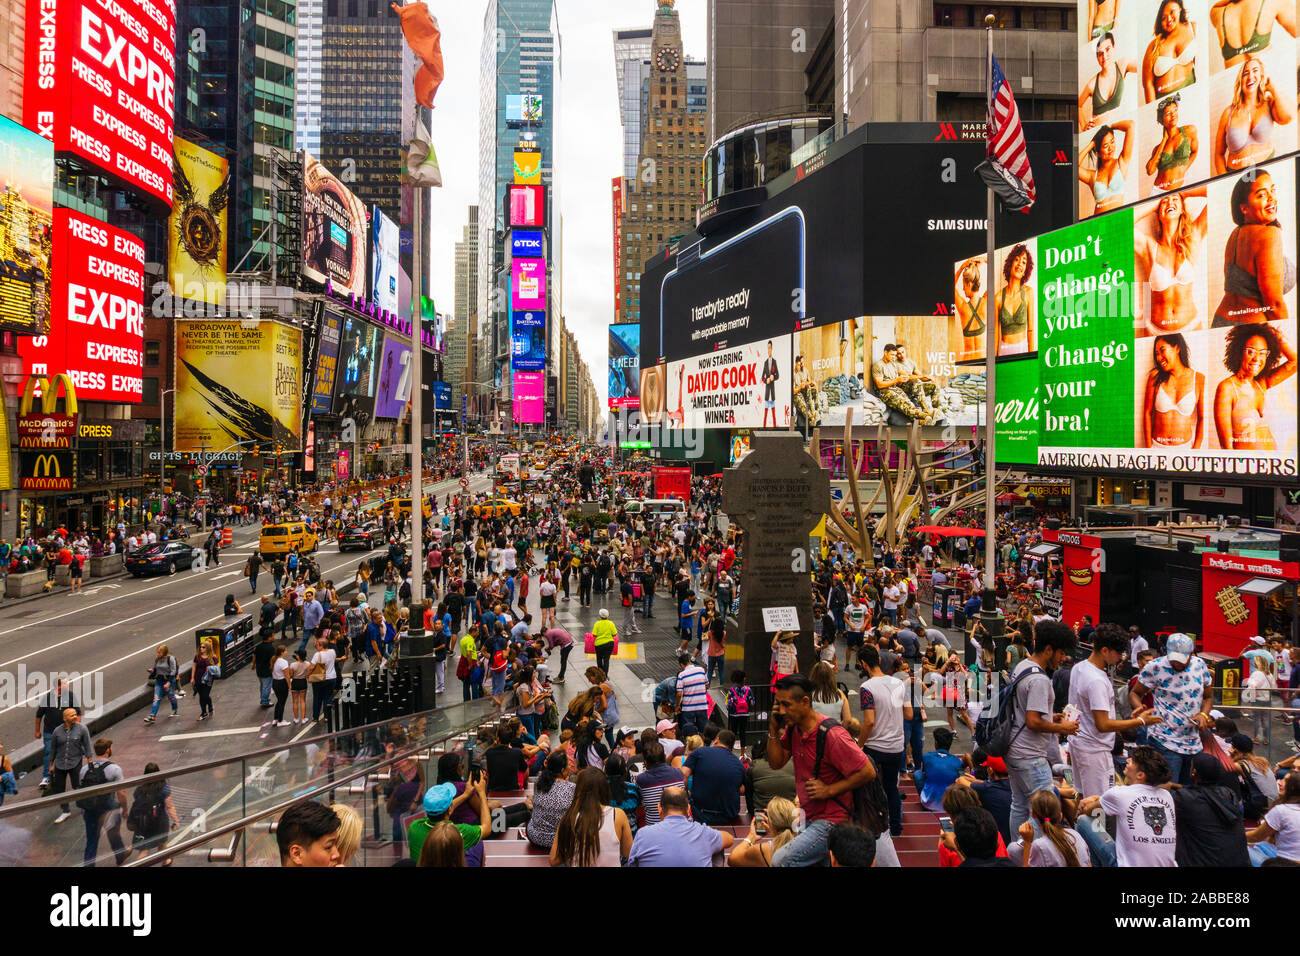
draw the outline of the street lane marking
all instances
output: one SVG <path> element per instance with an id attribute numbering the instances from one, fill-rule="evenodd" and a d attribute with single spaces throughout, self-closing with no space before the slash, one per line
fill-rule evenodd
<path id="1" fill-rule="evenodd" d="M 196 732 L 164 735 L 159 738 L 159 742 L 206 738 L 253 733 L 260 733 L 261 727 L 234 728 L 204 732 Z"/>

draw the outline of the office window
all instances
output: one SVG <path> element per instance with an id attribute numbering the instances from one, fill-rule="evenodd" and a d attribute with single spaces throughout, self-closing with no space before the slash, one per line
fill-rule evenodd
<path id="1" fill-rule="evenodd" d="M 159 398 L 159 380 L 155 378 L 144 378 L 142 385 L 142 404 L 149 405 L 158 404 Z"/>
<path id="2" fill-rule="evenodd" d="M 145 349 L 144 364 L 148 367 L 157 367 L 160 363 L 160 343 L 156 341 L 145 342 Z"/>

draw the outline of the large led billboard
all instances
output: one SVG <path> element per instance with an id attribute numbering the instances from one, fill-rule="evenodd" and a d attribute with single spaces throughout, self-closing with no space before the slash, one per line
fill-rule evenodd
<path id="1" fill-rule="evenodd" d="M 381 310 L 395 315 L 399 314 L 399 227 L 376 206 L 371 207 L 371 260 L 370 300 Z"/>
<path id="2" fill-rule="evenodd" d="M 377 384 L 375 398 L 375 418 L 403 419 L 411 396 L 411 347 L 408 339 L 390 333 L 384 336 L 377 373 Z"/>
<path id="3" fill-rule="evenodd" d="M 176 321 L 174 450 L 181 452 L 219 452 L 231 449 L 241 442 L 278 443 L 287 451 L 302 451 L 301 382 L 301 329 L 264 320 L 251 328 L 236 320 Z"/>
<path id="4" fill-rule="evenodd" d="M 711 428 L 788 428 L 791 424 L 791 336 L 786 335 L 764 342 L 729 348 L 666 364 L 666 416 L 670 426 L 690 429 Z"/>
<path id="5" fill-rule="evenodd" d="M 997 345 L 997 462 L 1053 469 L 1184 476 L 1192 474 L 1293 483 L 1297 479 L 1296 246 L 1295 159 L 1285 159 L 1221 178 L 997 250 L 990 304 Z"/>
<path id="6" fill-rule="evenodd" d="M 177 136 L 173 143 L 175 200 L 168 222 L 168 265 L 169 285 L 173 295 L 192 301 L 221 305 L 225 303 L 227 268 L 227 231 L 230 179 L 228 159 Z"/>
<path id="7" fill-rule="evenodd" d="M 512 375 L 512 400 L 513 417 L 516 424 L 543 424 L 545 419 L 545 375 L 540 372 L 514 371 Z"/>
<path id="8" fill-rule="evenodd" d="M 510 227 L 541 228 L 545 225 L 545 185 L 512 185 L 507 186 L 507 204 L 509 211 L 509 223 Z"/>
<path id="9" fill-rule="evenodd" d="M 340 336 L 339 357 L 336 373 L 334 412 L 340 416 L 353 418 L 358 425 L 366 424 L 373 415 L 373 405 L 380 338 L 379 329 L 354 315 L 348 315 L 344 317 Z"/>
<path id="10" fill-rule="evenodd" d="M 143 301 L 145 245 L 134 235 L 69 209 L 55 208 L 52 219 L 51 325 L 47 334 L 17 339 L 26 374 L 41 375 L 65 372 L 72 378 L 79 399 L 138 404 L 142 399 L 143 347 Z"/>
<path id="11" fill-rule="evenodd" d="M 53 148 L 48 140 L 0 116 L 0 330 L 29 335 L 43 332 L 49 327 L 54 165 Z"/>
<path id="12" fill-rule="evenodd" d="M 336 293 L 364 298 L 366 294 L 367 215 L 363 204 L 340 180 L 313 156 L 304 153 L 303 244 L 303 275 L 322 284 L 331 282 Z"/>
<path id="13" fill-rule="evenodd" d="M 344 320 L 342 315 L 326 307 L 322 317 L 319 345 L 311 401 L 311 411 L 313 415 L 330 414 L 337 379 L 338 361 L 342 328 Z"/>
<path id="14" fill-rule="evenodd" d="M 639 369 L 640 325 L 635 323 L 609 325 L 608 360 L 609 364 L 608 403 L 610 408 L 624 408 L 635 409 L 640 407 L 640 374 Z"/>
<path id="15" fill-rule="evenodd" d="M 513 154 L 514 172 L 514 184 L 538 184 L 542 183 L 541 172 L 541 153 L 537 150 L 520 150 L 516 149 Z"/>
<path id="16" fill-rule="evenodd" d="M 514 327 L 512 331 L 511 340 L 512 347 L 511 364 L 514 370 L 539 371 L 545 369 L 546 355 L 546 331 L 544 327 L 526 328 Z"/>
<path id="17" fill-rule="evenodd" d="M 544 257 L 543 234 L 540 230 L 511 230 L 511 259 L 534 258 L 540 258 Z"/>
<path id="18" fill-rule="evenodd" d="M 1083 219 L 1293 153 L 1297 148 L 1297 32 L 1295 0 L 1156 0 L 1143 4 L 1110 0 L 1079 0 L 1078 102 L 1079 216 Z"/>
<path id="19" fill-rule="evenodd" d="M 536 94 L 507 94 L 505 98 L 505 117 L 508 125 L 514 126 L 538 124 L 543 122 L 544 116 L 543 100 L 541 96 Z"/>
<path id="20" fill-rule="evenodd" d="M 129 186 L 171 204 L 173 184 L 172 158 L 174 102 L 175 5 L 168 0 L 28 0 L 23 124 L 53 142 L 56 151 L 73 153 Z"/>
<path id="21" fill-rule="evenodd" d="M 511 307 L 515 310 L 544 310 L 546 303 L 546 259 L 525 259 L 511 262 Z"/>

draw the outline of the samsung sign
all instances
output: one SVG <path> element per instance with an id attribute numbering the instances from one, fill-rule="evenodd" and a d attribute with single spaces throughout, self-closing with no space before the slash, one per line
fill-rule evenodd
<path id="1" fill-rule="evenodd" d="M 512 258 L 543 258 L 543 234 L 540 230 L 522 231 L 516 230 L 511 233 L 512 239 L 511 252 Z"/>

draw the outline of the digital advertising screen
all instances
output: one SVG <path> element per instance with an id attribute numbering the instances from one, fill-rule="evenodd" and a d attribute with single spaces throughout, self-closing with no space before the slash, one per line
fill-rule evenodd
<path id="1" fill-rule="evenodd" d="M 511 262 L 511 306 L 513 310 L 544 310 L 546 306 L 546 259 L 528 259 Z"/>
<path id="2" fill-rule="evenodd" d="M 376 327 L 354 316 L 348 315 L 343 318 L 340 337 L 339 358 L 337 365 L 334 410 L 342 415 L 344 399 L 374 399 L 380 333 Z"/>
<path id="3" fill-rule="evenodd" d="M 130 233 L 66 208 L 55 208 L 52 219 L 51 320 L 47 334 L 18 337 L 18 349 L 28 376 L 66 372 L 72 379 L 79 399 L 139 404 L 143 395 L 143 311 L 145 244 Z"/>
<path id="4" fill-rule="evenodd" d="M 54 151 L 51 143 L 37 134 L 0 116 L 0 330 L 30 335 L 46 331 L 49 326 L 54 167 Z"/>
<path id="5" fill-rule="evenodd" d="M 514 126 L 530 125 L 542 123 L 544 119 L 543 101 L 541 96 L 536 94 L 507 94 L 505 107 L 507 124 Z"/>
<path id="6" fill-rule="evenodd" d="M 1078 184 L 1080 220 L 1204 182 L 1297 151 L 1297 32 L 1295 0 L 1166 0 L 1142 4 L 1105 0 L 1080 0 L 1078 7 Z"/>
<path id="7" fill-rule="evenodd" d="M 517 328 L 512 328 L 511 341 L 512 347 L 511 364 L 513 369 L 525 371 L 544 371 L 546 359 L 546 331 L 544 327 L 528 328 Z"/>
<path id="8" fill-rule="evenodd" d="M 168 265 L 169 285 L 173 295 L 191 301 L 220 305 L 225 303 L 227 272 L 227 234 L 230 179 L 228 159 L 177 136 L 173 145 L 174 166 L 173 170 L 174 202 L 168 222 Z"/>
<path id="9" fill-rule="evenodd" d="M 512 185 L 507 186 L 507 204 L 509 211 L 509 225 L 513 227 L 540 228 L 545 225 L 545 185 Z"/>
<path id="10" fill-rule="evenodd" d="M 173 118 L 175 114 L 175 4 L 166 0 L 122 0 L 28 0 L 25 40 L 26 58 L 23 99 L 23 124 L 53 142 L 56 151 L 73 153 L 131 188 L 150 195 L 170 206 L 173 200 Z"/>
<path id="11" fill-rule="evenodd" d="M 540 372 L 514 371 L 512 375 L 513 416 L 516 424 L 543 424 L 545 419 L 545 375 Z"/>
<path id="12" fill-rule="evenodd" d="M 670 426 L 689 429 L 726 428 L 789 428 L 791 423 L 791 336 L 786 335 L 762 342 L 727 348 L 685 360 L 666 363 L 666 417 Z"/>
<path id="13" fill-rule="evenodd" d="M 1296 259 L 1296 159 L 1285 159 L 1222 177 L 996 251 L 991 306 L 997 345 L 997 462 L 1076 471 L 1137 472 L 1185 477 L 1189 474 L 1288 483 L 1297 479 L 1296 296 L 1293 265 Z"/>
<path id="14" fill-rule="evenodd" d="M 525 311 L 512 312 L 512 327 L 522 329 L 545 328 L 546 313 L 541 310 L 529 310 Z"/>
<path id="15" fill-rule="evenodd" d="M 241 440 L 283 444 L 285 451 L 302 451 L 302 424 L 300 390 L 302 330 L 266 320 L 251 328 L 232 320 L 178 320 L 175 324 L 175 365 L 174 452 L 222 452 Z"/>
<path id="16" fill-rule="evenodd" d="M 536 258 L 544 258 L 543 233 L 539 230 L 511 230 L 511 259 Z"/>
<path id="17" fill-rule="evenodd" d="M 321 284 L 332 282 L 335 291 L 342 295 L 354 295 L 362 299 L 366 296 L 367 219 L 365 207 L 349 189 L 314 156 L 304 153 L 303 244 L 303 275 Z"/>
<path id="18" fill-rule="evenodd" d="M 541 152 L 537 150 L 527 151 L 515 150 L 513 154 L 514 174 L 514 183 L 535 185 L 542 183 L 541 166 Z"/>
<path id="19" fill-rule="evenodd" d="M 383 338 L 377 377 L 374 414 L 376 418 L 399 419 L 404 418 L 411 396 L 411 345 L 399 336 L 387 334 Z"/>
<path id="20" fill-rule="evenodd" d="M 323 313 L 320 330 L 320 337 L 310 410 L 313 415 L 330 414 L 337 378 L 339 350 L 344 319 L 342 315 L 327 308 Z"/>
<path id="21" fill-rule="evenodd" d="M 640 372 L 639 363 L 640 341 L 640 323 L 626 323 L 609 326 L 608 360 L 609 364 L 608 403 L 610 408 L 623 408 L 636 409 L 640 407 Z"/>
<path id="22" fill-rule="evenodd" d="M 452 389 L 450 383 L 439 381 L 432 382 L 432 389 L 434 404 L 434 409 L 438 411 L 446 411 L 451 409 Z"/>
<path id="23" fill-rule="evenodd" d="M 395 315 L 399 314 L 399 226 L 383 213 L 378 206 L 371 206 L 370 300 L 381 310 Z"/>

